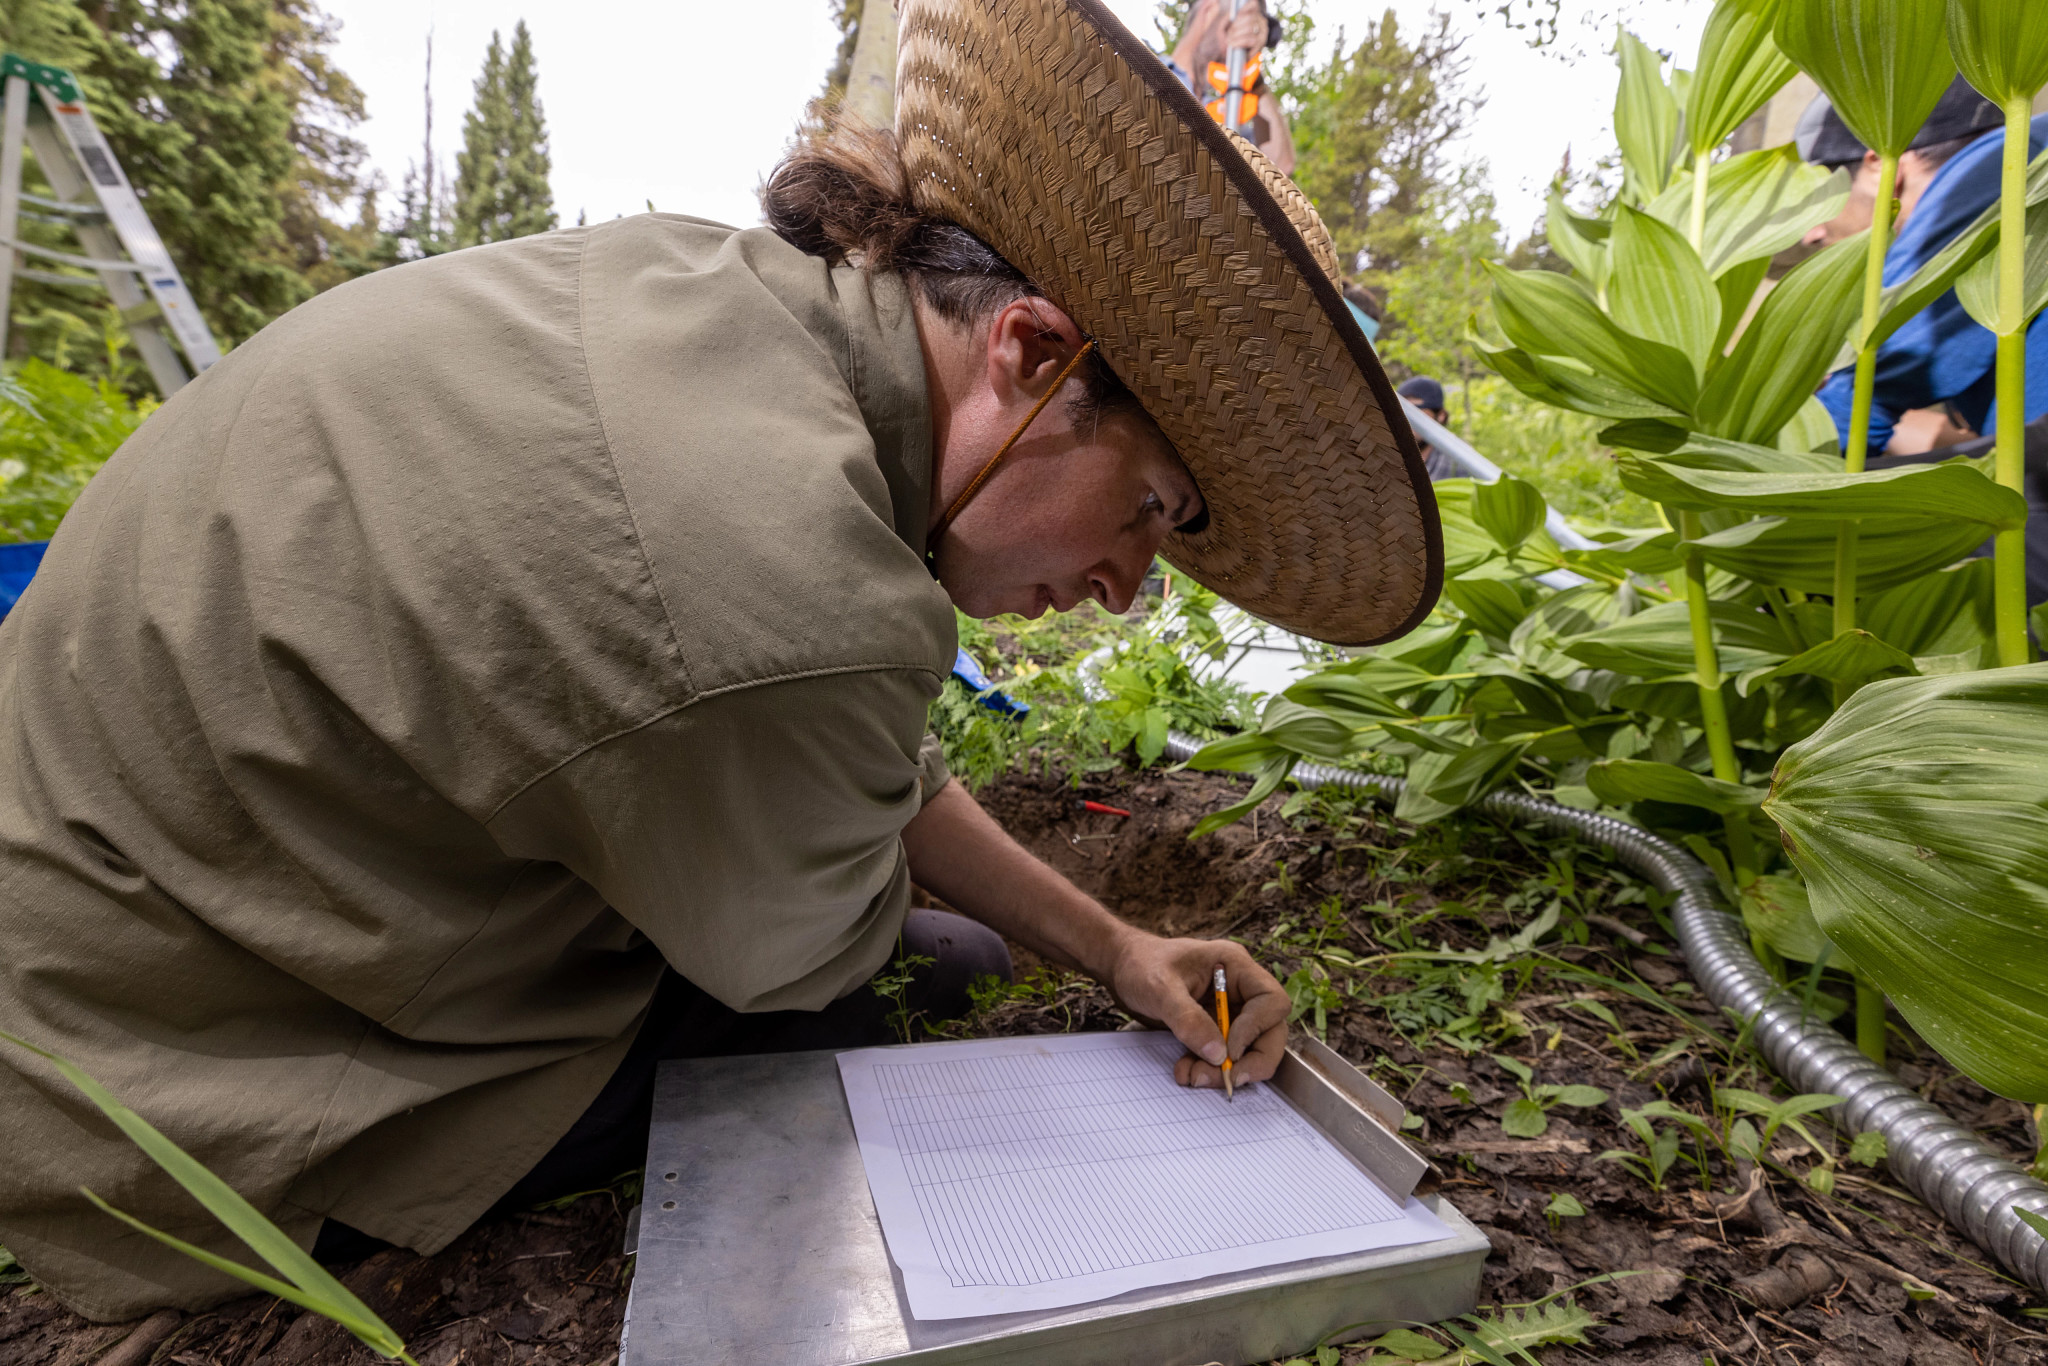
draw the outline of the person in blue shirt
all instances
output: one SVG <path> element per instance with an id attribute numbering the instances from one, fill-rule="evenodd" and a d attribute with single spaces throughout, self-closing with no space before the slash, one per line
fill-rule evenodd
<path id="1" fill-rule="evenodd" d="M 1913 455 L 1992 432 L 1995 425 L 1995 337 L 1966 314 L 1952 290 L 1899 329 L 1878 351 L 1869 439 L 1869 454 Z M 1958 78 L 1899 162 L 1900 219 L 1883 267 L 1887 287 L 1907 278 L 1999 199 L 2004 134 L 1999 110 Z M 1797 146 L 1807 162 L 1850 168 L 1854 177 L 1850 201 L 1840 216 L 1808 235 L 1810 245 L 1837 241 L 1870 226 L 1878 177 L 1879 156 L 1857 141 L 1822 95 L 1801 119 Z M 2027 418 L 2048 414 L 2048 314 L 2035 321 L 2028 334 Z M 1831 375 L 1818 392 L 1845 441 L 1850 422 L 1854 368 L 1846 368 Z M 2030 157 L 2048 143 L 2048 114 L 2031 124 Z"/>

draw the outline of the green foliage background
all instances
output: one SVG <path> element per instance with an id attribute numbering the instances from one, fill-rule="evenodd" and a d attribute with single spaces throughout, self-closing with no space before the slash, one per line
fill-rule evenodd
<path id="1" fill-rule="evenodd" d="M 459 173 L 454 195 L 455 242 L 459 247 L 499 241 L 552 230 L 557 224 L 549 182 L 551 161 L 543 112 L 537 93 L 537 74 L 530 35 L 523 19 L 516 24 L 509 54 L 494 31 L 476 87 L 473 107 L 465 117 L 463 150 L 458 155 Z"/>

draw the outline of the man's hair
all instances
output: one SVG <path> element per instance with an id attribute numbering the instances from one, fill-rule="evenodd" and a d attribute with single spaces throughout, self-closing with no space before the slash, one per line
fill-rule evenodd
<path id="1" fill-rule="evenodd" d="M 948 322 L 972 328 L 1015 299 L 1043 297 L 1042 291 L 982 239 L 954 222 L 924 214 L 914 205 L 894 134 L 843 117 L 807 127 L 763 186 L 761 198 L 765 223 L 793 246 L 834 263 L 848 262 L 870 271 L 895 271 L 904 274 L 927 305 Z M 1135 416 L 1157 430 L 1143 406 L 1096 349 L 1072 376 L 1076 388 L 1067 405 L 1075 425 L 1112 416 Z"/>
<path id="2" fill-rule="evenodd" d="M 1908 149 L 1915 155 L 1919 157 L 1930 171 L 1939 168 L 1984 134 L 1980 131 L 1973 131 L 1962 136 L 1924 146 Z"/>

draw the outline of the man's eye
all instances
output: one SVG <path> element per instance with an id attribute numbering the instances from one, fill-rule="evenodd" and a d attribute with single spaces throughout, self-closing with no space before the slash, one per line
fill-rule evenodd
<path id="1" fill-rule="evenodd" d="M 1155 511 L 1164 512 L 1163 503 L 1155 492 L 1147 493 L 1144 499 L 1141 510 L 1148 513 Z"/>

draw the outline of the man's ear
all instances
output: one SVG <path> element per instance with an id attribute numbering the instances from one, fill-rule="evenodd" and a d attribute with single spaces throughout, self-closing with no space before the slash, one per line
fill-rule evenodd
<path id="1" fill-rule="evenodd" d="M 1021 297 L 1000 308 L 990 322 L 987 351 L 987 379 L 997 399 L 1004 404 L 1036 402 L 1084 342 L 1079 328 L 1064 312 L 1041 297 Z"/>

